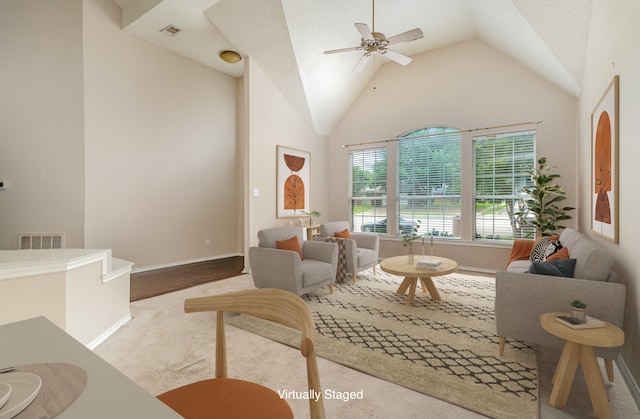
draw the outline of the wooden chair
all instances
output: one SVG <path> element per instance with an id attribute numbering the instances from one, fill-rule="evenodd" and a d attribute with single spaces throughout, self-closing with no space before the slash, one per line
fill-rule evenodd
<path id="1" fill-rule="evenodd" d="M 311 397 L 309 401 L 311 419 L 325 419 L 322 395 L 314 349 L 314 338 L 315 332 L 312 314 L 308 306 L 300 297 L 288 291 L 264 288 L 229 293 L 220 295 L 185 300 L 185 312 L 217 311 L 216 334 L 216 355 L 215 378 L 192 383 L 169 391 L 157 397 L 185 418 L 207 418 L 211 417 L 224 418 L 293 418 L 293 414 L 288 404 L 275 391 L 255 383 L 227 377 L 226 345 L 224 327 L 224 311 L 243 313 L 285 325 L 301 331 L 301 353 L 306 358 L 308 390 L 320 395 L 317 402 Z"/>

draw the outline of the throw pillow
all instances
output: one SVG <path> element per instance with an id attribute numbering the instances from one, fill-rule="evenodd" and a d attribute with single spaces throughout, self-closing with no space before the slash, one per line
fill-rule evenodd
<path id="1" fill-rule="evenodd" d="M 563 277 L 572 278 L 575 270 L 576 259 L 565 259 L 561 260 L 557 260 L 544 262 L 533 262 L 529 268 L 528 273 Z"/>
<path id="2" fill-rule="evenodd" d="M 299 254 L 301 259 L 303 259 L 303 254 L 297 236 L 293 236 L 292 238 L 285 240 L 280 241 L 276 241 L 276 245 L 278 249 L 285 250 L 295 251 Z"/>
<path id="3" fill-rule="evenodd" d="M 548 257 L 547 257 L 546 261 L 560 260 L 565 259 L 569 259 L 569 252 L 567 247 L 563 247 L 555 253 Z"/>
<path id="4" fill-rule="evenodd" d="M 542 237 L 538 239 L 532 249 L 530 256 L 530 262 L 542 262 L 548 257 L 562 248 L 562 246 L 559 241 L 559 236 L 551 236 L 549 237 Z"/>
<path id="5" fill-rule="evenodd" d="M 336 232 L 334 234 L 335 237 L 347 239 L 351 239 L 350 231 L 347 227 L 346 229 L 342 231 Z"/>

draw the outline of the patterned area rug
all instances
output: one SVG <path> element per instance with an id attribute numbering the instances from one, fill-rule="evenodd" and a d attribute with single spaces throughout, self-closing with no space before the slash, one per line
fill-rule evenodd
<path id="1" fill-rule="evenodd" d="M 494 304 L 495 290 L 495 278 L 457 273 L 433 278 L 443 300 L 437 303 L 418 288 L 412 307 L 405 305 L 406 297 L 395 293 L 403 278 L 381 272 L 379 268 L 376 275 L 369 271 L 359 274 L 357 284 L 337 283 L 332 294 L 323 289 L 304 297 L 313 311 L 317 329 L 316 344 L 317 355 L 377 377 L 491 417 L 504 418 L 538 418 L 536 347 L 517 344 L 502 357 L 497 354 L 498 338 L 495 334 Z M 241 315 L 228 320 L 229 324 L 294 347 L 298 347 L 299 339 L 287 328 L 247 316 Z"/>

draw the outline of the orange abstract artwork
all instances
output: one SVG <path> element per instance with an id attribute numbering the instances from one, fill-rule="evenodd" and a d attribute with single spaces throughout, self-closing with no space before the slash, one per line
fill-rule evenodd
<path id="1" fill-rule="evenodd" d="M 305 161 L 304 157 L 295 156 L 287 154 L 284 154 L 284 159 L 287 166 L 293 173 L 289 176 L 287 178 L 284 185 L 284 209 L 295 210 L 305 208 L 305 185 L 303 179 L 294 173 L 299 171 L 304 167 Z"/>
<path id="2" fill-rule="evenodd" d="M 612 139 L 611 122 L 608 112 L 603 111 L 598 120 L 595 142 L 594 163 L 594 192 L 597 196 L 595 207 L 595 220 L 608 224 L 612 223 L 611 208 L 607 192 L 612 190 Z"/>

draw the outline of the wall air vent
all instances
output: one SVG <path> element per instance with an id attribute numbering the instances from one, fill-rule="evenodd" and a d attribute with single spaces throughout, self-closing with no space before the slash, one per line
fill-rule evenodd
<path id="1" fill-rule="evenodd" d="M 18 236 L 18 249 L 59 249 L 64 248 L 64 233 L 20 233 Z"/>
<path id="2" fill-rule="evenodd" d="M 168 36 L 173 36 L 182 31 L 182 30 L 172 25 L 169 25 L 160 30 L 160 32 Z"/>

